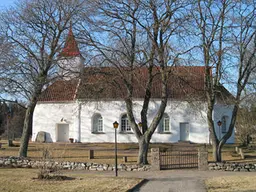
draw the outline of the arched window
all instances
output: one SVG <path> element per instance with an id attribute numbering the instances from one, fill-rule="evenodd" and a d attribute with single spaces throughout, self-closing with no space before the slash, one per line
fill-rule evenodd
<path id="1" fill-rule="evenodd" d="M 160 122 L 159 127 L 159 132 L 170 132 L 170 119 L 168 115 L 169 114 L 164 113 L 164 114 Z"/>
<path id="2" fill-rule="evenodd" d="M 222 124 L 221 125 L 222 129 L 222 133 L 226 133 L 227 131 L 227 127 L 228 129 L 227 124 L 228 116 L 223 116 L 221 120 Z"/>
<path id="3" fill-rule="evenodd" d="M 124 132 L 131 132 L 131 127 L 130 127 L 128 118 L 127 114 L 123 114 L 125 115 L 122 115 L 121 120 L 121 131 Z"/>
<path id="4" fill-rule="evenodd" d="M 103 119 L 101 115 L 99 114 L 95 114 L 93 117 L 93 127 L 92 132 L 96 132 L 95 133 L 99 132 L 103 132 Z"/>

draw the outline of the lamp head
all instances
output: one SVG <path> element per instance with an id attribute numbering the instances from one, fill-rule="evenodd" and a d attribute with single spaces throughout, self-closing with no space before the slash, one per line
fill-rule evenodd
<path id="1" fill-rule="evenodd" d="M 113 126 L 116 130 L 117 129 L 119 125 L 117 121 L 116 120 L 113 124 Z"/>

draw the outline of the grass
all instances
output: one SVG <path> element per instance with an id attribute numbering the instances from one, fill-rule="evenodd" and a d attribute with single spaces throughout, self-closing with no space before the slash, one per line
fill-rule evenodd
<path id="1" fill-rule="evenodd" d="M 42 159 L 43 151 L 48 150 L 50 157 L 57 161 L 89 162 L 114 164 L 114 143 L 65 143 L 40 143 L 30 142 L 28 149 L 28 157 L 32 159 Z M 133 164 L 137 163 L 138 147 L 138 143 L 130 143 L 128 144 L 118 144 L 118 163 Z M 256 152 L 253 150 L 245 151 L 245 156 L 249 158 L 241 160 L 241 156 L 235 153 L 235 145 L 225 145 L 223 149 L 223 161 L 244 161 L 243 162 L 256 160 Z M 19 142 L 14 140 L 15 147 L 7 147 L 7 140 L 0 140 L 0 143 L 4 144 L 0 150 L 0 156 L 17 156 L 19 148 Z M 150 148 L 155 147 L 166 148 L 170 149 L 174 148 L 175 149 L 178 144 L 150 144 Z M 88 154 L 90 149 L 94 149 L 95 159 L 88 159 Z M 209 145 L 209 156 L 208 160 L 213 162 L 212 150 Z M 128 156 L 128 162 L 124 162 L 122 157 Z M 197 146 L 185 144 L 184 147 L 191 146 Z M 150 152 L 149 154 L 149 163 L 150 161 Z"/>
<path id="2" fill-rule="evenodd" d="M 256 184 L 255 179 L 256 181 L 256 176 L 227 176 L 223 177 L 218 177 L 209 179 L 205 181 L 206 187 L 207 185 L 208 192 L 232 192 L 255 192 L 256 190 Z"/>
<path id="3" fill-rule="evenodd" d="M 95 192 L 93 191 L 101 192 L 126 191 L 134 186 L 142 180 L 140 179 L 125 178 L 121 178 L 98 176 L 92 176 L 85 174 L 70 175 L 66 174 L 66 176 L 71 176 L 69 177 L 73 179 L 63 181 L 49 180 L 38 180 L 32 178 L 37 176 L 37 170 L 31 169 L 1 169 L 0 174 L 0 191 L 17 192 L 32 192 L 36 191 L 45 192 L 60 192 L 58 191 L 67 192 Z"/>
<path id="4" fill-rule="evenodd" d="M 50 154 L 50 157 L 57 161 L 63 161 L 84 162 L 105 163 L 110 164 L 114 164 L 114 143 L 54 143 L 40 143 L 30 142 L 28 148 L 28 157 L 32 159 L 42 159 L 43 151 L 48 150 Z M 136 164 L 137 160 L 138 150 L 138 143 L 120 144 L 119 142 L 118 147 L 118 163 L 132 164 Z M 0 156 L 17 156 L 19 148 L 19 141 L 14 141 L 15 147 L 7 147 L 7 140 L 1 140 L 2 145 L 2 149 L 0 149 Z M 168 148 L 172 148 L 176 146 L 176 144 L 150 144 L 150 148 L 155 147 Z M 89 150 L 94 148 L 95 159 L 88 159 Z M 127 156 L 128 162 L 124 162 L 123 159 L 124 156 Z M 150 151 L 148 160 L 150 164 Z"/>
<path id="5" fill-rule="evenodd" d="M 72 143 L 40 143 L 30 142 L 28 149 L 28 157 L 32 159 L 41 159 L 43 155 L 43 151 L 48 150 L 50 157 L 58 161 L 63 161 L 84 162 L 88 162 L 103 163 L 114 164 L 114 144 L 112 143 L 96 144 L 76 143 L 70 144 Z M 118 163 L 124 163 L 122 157 L 124 156 L 128 156 L 128 163 L 132 164 L 136 163 L 137 157 L 137 144 L 118 144 Z M 17 156 L 19 149 L 19 142 L 15 141 L 14 144 L 17 146 L 13 147 L 8 147 L 6 141 L 2 140 L 0 142 L 3 143 L 2 148 L 0 151 L 0 156 Z M 95 158 L 90 160 L 88 159 L 89 149 L 94 149 Z"/>
<path id="6" fill-rule="evenodd" d="M 241 156 L 235 152 L 235 147 L 239 145 L 236 144 L 225 144 L 222 150 L 222 159 L 223 161 L 246 162 L 255 162 L 256 160 L 256 150 L 254 149 L 248 149 L 244 148 L 243 150 L 245 157 L 245 159 L 241 159 Z M 208 157 L 208 161 L 213 161 L 212 150 L 212 149 L 209 145 L 208 152 L 209 152 Z"/>

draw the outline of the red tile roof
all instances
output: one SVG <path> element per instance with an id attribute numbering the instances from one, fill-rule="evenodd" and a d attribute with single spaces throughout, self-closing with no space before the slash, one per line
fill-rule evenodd
<path id="1" fill-rule="evenodd" d="M 77 99 L 122 99 L 126 97 L 127 91 L 120 76 L 116 75 L 118 71 L 114 68 L 108 67 L 99 68 L 87 67 L 84 72 L 81 81 L 75 80 L 63 81 L 57 81 L 51 85 L 44 91 L 38 101 L 69 101 Z M 176 99 L 191 99 L 202 100 L 205 98 L 204 89 L 204 73 L 205 67 L 170 67 L 170 73 L 168 81 L 168 97 Z M 135 98 L 144 98 L 145 92 L 145 86 L 148 74 L 147 72 L 147 68 L 140 68 L 134 71 L 134 80 L 133 87 L 134 85 L 133 96 Z M 159 69 L 156 68 L 152 71 L 155 76 L 152 85 L 152 91 L 151 98 L 161 98 L 161 85 Z M 128 72 L 126 73 L 124 68 L 124 75 L 128 75 Z"/>
<path id="2" fill-rule="evenodd" d="M 46 102 L 71 101 L 78 99 L 97 99 L 101 100 L 110 99 L 123 99 L 127 96 L 127 91 L 120 76 L 116 75 L 118 73 L 115 68 L 107 67 L 100 68 L 86 67 L 81 79 L 82 80 L 75 79 L 66 81 L 62 80 L 56 81 L 45 90 L 44 90 L 39 99 L 39 101 Z M 204 79 L 205 67 L 194 66 L 196 67 L 170 67 L 170 73 L 168 81 L 168 97 L 178 100 L 197 100 L 201 101 L 205 100 Z M 148 74 L 147 72 L 147 68 L 139 68 L 134 72 L 133 97 L 136 98 L 144 98 L 145 92 L 145 86 Z M 156 67 L 153 71 L 155 76 L 152 84 L 151 97 L 154 98 L 161 98 L 161 88 L 160 75 L 158 70 Z M 220 84 L 218 96 L 221 102 L 228 103 L 233 101 L 234 99 L 233 95 Z M 124 68 L 124 75 L 128 74 Z"/>
<path id="3" fill-rule="evenodd" d="M 44 102 L 51 101 L 70 101 L 74 100 L 76 96 L 76 92 L 79 81 L 80 80 L 70 80 L 68 81 L 60 80 L 55 82 L 51 85 L 45 90 L 42 93 L 38 100 L 39 101 L 46 101 Z"/>
<path id="4" fill-rule="evenodd" d="M 82 79 L 78 91 L 78 99 L 122 99 L 126 97 L 127 93 L 125 86 L 123 81 L 118 74 L 117 70 L 115 68 L 106 67 L 102 68 L 88 68 L 86 69 Z M 200 67 L 170 67 L 169 69 L 170 73 L 168 81 L 168 98 L 182 99 L 191 98 L 203 100 L 204 96 L 204 75 L 205 67 Z M 147 67 L 136 69 L 134 73 L 133 94 L 133 98 L 144 98 L 145 92 L 145 87 L 148 77 Z M 152 91 L 151 98 L 161 98 L 161 82 L 160 73 L 158 68 L 154 68 L 153 72 L 155 76 L 152 85 Z M 129 69 L 123 69 L 124 75 L 130 74 L 124 71 Z"/>
<path id="5" fill-rule="evenodd" d="M 81 56 L 78 46 L 73 33 L 72 31 L 72 27 L 70 27 L 67 39 L 66 40 L 64 47 L 61 53 L 60 52 L 60 56 L 66 57 Z"/>

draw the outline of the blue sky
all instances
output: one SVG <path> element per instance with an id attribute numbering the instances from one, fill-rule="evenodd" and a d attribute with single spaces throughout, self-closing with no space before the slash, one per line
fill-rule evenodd
<path id="1" fill-rule="evenodd" d="M 4 9 L 9 7 L 9 6 L 13 5 L 16 0 L 0 0 L 0 9 Z"/>

